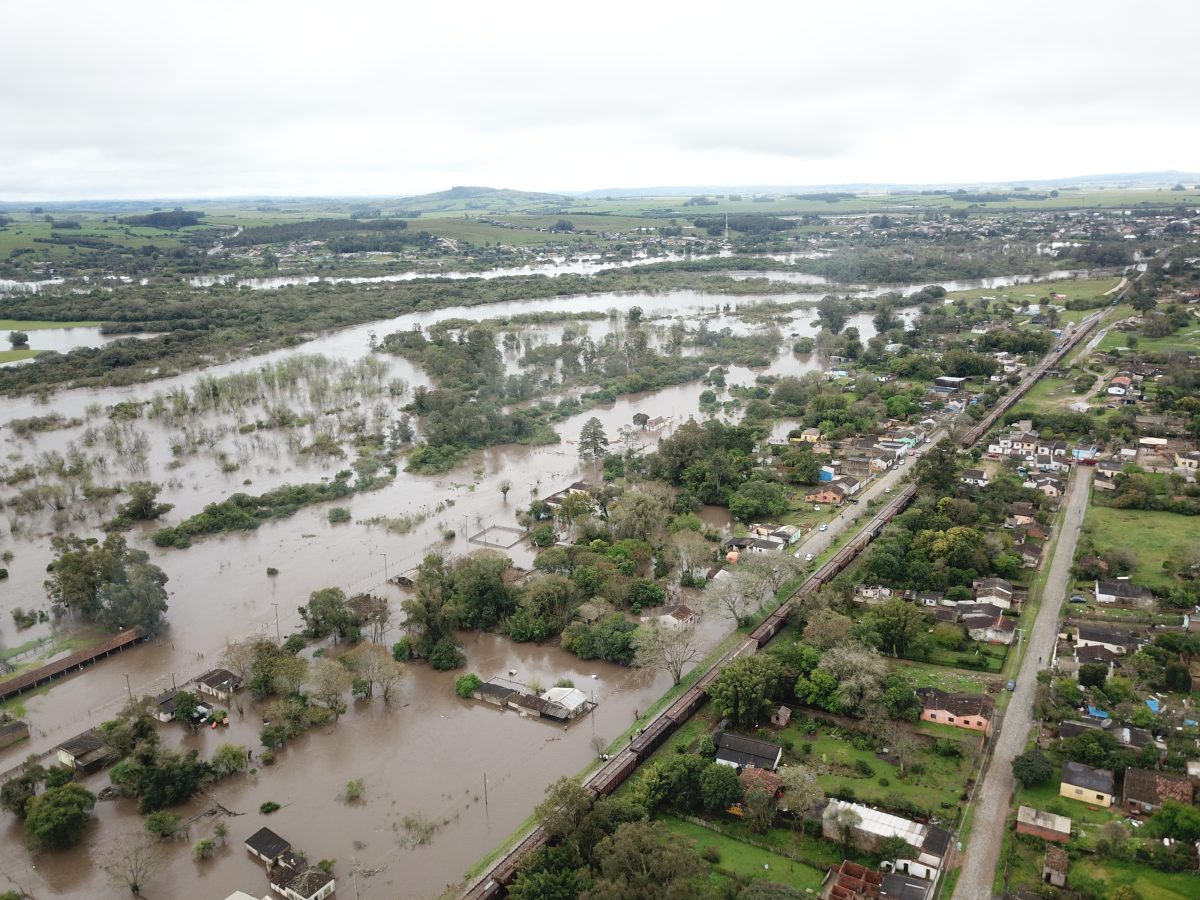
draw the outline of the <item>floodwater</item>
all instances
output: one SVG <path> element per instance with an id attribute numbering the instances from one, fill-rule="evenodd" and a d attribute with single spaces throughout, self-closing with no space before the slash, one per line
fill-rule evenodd
<path id="1" fill-rule="evenodd" d="M 84 347 L 100 347 L 117 340 L 132 337 L 143 339 L 156 336 L 150 333 L 104 335 L 99 327 L 81 326 L 80 327 L 35 329 L 27 331 L 28 337 L 28 348 L 35 351 L 67 353 L 71 350 Z M 14 361 L 0 365 L 18 365 L 31 362 L 33 357 L 27 359 Z"/>
<path id="2" fill-rule="evenodd" d="M 711 258 L 717 254 L 684 255 L 671 253 L 656 256 L 642 255 L 631 258 L 607 258 L 596 254 L 577 257 L 540 257 L 533 262 L 520 266 L 498 267 L 477 271 L 464 271 L 449 269 L 425 269 L 375 276 L 282 276 L 263 278 L 239 278 L 235 275 L 210 275 L 187 278 L 189 286 L 202 288 L 218 284 L 228 285 L 255 290 L 272 290 L 290 286 L 307 285 L 318 283 L 343 284 L 365 284 L 399 282 L 433 278 L 442 278 L 454 280 L 473 278 L 489 279 L 516 276 L 574 274 L 582 275 L 593 274 L 604 269 L 625 268 L 685 259 L 698 260 Z"/>
<path id="3" fill-rule="evenodd" d="M 485 678 L 508 673 L 549 685 L 565 676 L 596 696 L 597 712 L 566 730 L 456 698 L 451 687 L 459 672 L 440 674 L 415 664 L 397 700 L 354 705 L 342 721 L 292 743 L 274 767 L 218 785 L 211 796 L 231 810 L 230 847 L 201 865 L 191 862 L 189 846 L 212 830 L 208 819 L 194 824 L 188 842 L 169 845 L 170 863 L 148 882 L 157 896 L 224 896 L 236 889 L 266 894 L 265 876 L 240 843 L 265 823 L 316 858 L 335 858 L 343 896 L 349 896 L 351 865 L 380 872 L 356 877 L 360 897 L 434 896 L 525 819 L 554 777 L 577 772 L 595 757 L 591 734 L 608 741 L 618 735 L 669 686 L 667 676 L 579 660 L 558 648 L 520 645 L 492 635 L 463 635 L 468 668 Z M 227 639 L 292 632 L 302 626 L 297 610 L 312 591 L 328 586 L 389 597 L 396 622 L 403 594 L 385 579 L 415 565 L 430 549 L 460 555 L 477 548 L 467 538 L 487 525 L 513 525 L 516 509 L 595 472 L 580 464 L 574 443 L 586 419 L 597 416 L 613 442 L 637 412 L 672 417 L 666 434 L 698 412 L 699 384 L 627 396 L 557 424 L 563 443 L 546 447 L 498 446 L 474 453 L 463 465 L 439 477 L 400 473 L 390 486 L 343 501 L 354 521 L 334 526 L 327 522 L 328 504 L 302 509 L 286 520 L 265 522 L 257 531 L 201 539 L 188 550 L 157 550 L 142 530 L 128 536 L 169 574 L 170 628 L 164 637 L 116 656 L 23 701 L 21 712 L 34 730 L 31 741 L 0 751 L 0 772 L 116 714 L 130 690 L 152 695 L 214 667 Z M 710 317 L 710 328 L 754 329 L 736 311 L 766 299 L 675 292 L 656 295 L 620 294 L 544 299 L 415 313 L 326 334 L 304 345 L 129 388 L 63 391 L 44 404 L 31 397 L 5 399 L 2 421 L 54 412 L 86 420 L 80 425 L 24 439 L 0 429 L 0 450 L 9 469 L 74 449 L 104 461 L 92 474 L 104 484 L 146 479 L 165 485 L 160 500 L 176 505 L 163 521 L 170 525 L 237 491 L 256 492 L 331 476 L 350 461 L 298 455 L 279 431 L 238 432 L 236 425 L 255 421 L 262 409 L 210 413 L 184 423 L 144 417 L 102 434 L 109 421 L 101 408 L 193 386 L 201 376 L 242 372 L 298 354 L 321 354 L 350 364 L 368 354 L 369 337 L 451 318 L 481 319 L 526 312 L 641 307 L 655 329 L 661 317 Z M 114 889 L 102 863 L 125 836 L 141 833 L 142 821 L 126 801 L 100 803 L 84 846 L 65 854 L 26 854 L 12 816 L 0 818 L 0 891 L 5 879 L 36 896 L 93 897 Z M 19 515 L 8 505 L 0 525 L 10 578 L 0 583 L 0 642 L 11 648 L 51 634 L 46 623 L 18 633 L 9 613 L 17 606 L 47 608 L 43 587 L 55 517 L 50 511 Z M 820 354 L 793 355 L 789 332 L 813 334 L 811 310 L 796 310 L 781 327 L 785 337 L 768 373 L 799 374 L 825 367 Z M 250 710 L 225 732 L 191 737 L 175 725 L 162 726 L 163 736 L 210 750 L 220 740 L 258 747 L 259 724 Z M 62 530 L 94 535 L 108 511 L 75 500 L 59 515 Z M 408 846 L 405 816 L 443 822 L 426 846 Z M 389 377 L 424 385 L 426 376 L 407 361 L 384 356 Z M 349 806 L 336 799 L 348 779 L 366 781 L 367 803 Z M 414 516 L 414 528 L 403 535 L 364 523 L 377 517 Z M 192 453 L 172 452 L 184 428 L 210 430 Z M 569 323 L 594 335 L 623 327 L 618 319 Z M 748 385 L 761 371 L 732 366 L 726 381 Z M 714 612 L 704 622 L 706 638 L 715 642 L 726 626 Z M 705 523 L 728 529 L 727 510 L 708 508 Z M 531 549 L 518 545 L 506 551 L 519 566 L 531 565 Z M 403 402 L 382 396 L 362 402 L 364 411 L 381 402 L 392 415 Z M 556 339 L 564 325 L 514 328 Z M 868 314 L 851 318 L 865 340 L 874 333 Z M 267 799 L 284 806 L 266 822 L 256 810 Z M 651 450 L 658 436 L 636 431 L 631 438 Z M 212 805 L 204 799 L 181 812 L 190 816 Z M 337 425 L 318 411 L 312 429 Z M 25 484 L 0 488 L 7 503 Z M 94 790 L 106 782 L 102 773 L 88 780 Z M 482 801 L 483 773 L 488 777 L 488 805 Z M 498 488 L 504 480 L 513 486 L 506 500 Z"/>

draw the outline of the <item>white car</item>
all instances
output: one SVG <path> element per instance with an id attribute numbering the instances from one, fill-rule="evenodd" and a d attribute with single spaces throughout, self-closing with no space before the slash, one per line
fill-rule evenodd
<path id="1" fill-rule="evenodd" d="M 815 504 L 814 503 L 813 510 L 815 512 L 820 512 L 820 506 Z"/>
<path id="2" fill-rule="evenodd" d="M 805 553 L 805 561 L 810 562 L 814 560 L 814 554 L 810 553 Z"/>
<path id="3" fill-rule="evenodd" d="M 824 532 L 828 530 L 828 523 L 824 523 L 819 526 L 819 530 L 820 532 Z"/>

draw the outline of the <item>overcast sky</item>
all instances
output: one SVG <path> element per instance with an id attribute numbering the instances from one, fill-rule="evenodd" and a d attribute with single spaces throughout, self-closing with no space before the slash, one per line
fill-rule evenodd
<path id="1" fill-rule="evenodd" d="M 250 2 L 48 0 L 5 3 L 0 58 L 0 200 L 265 195 L 406 195 L 468 184 L 550 191 L 662 185 L 794 185 L 863 182 L 995 181 L 1173 169 L 1200 171 L 1200 68 L 1188 46 L 1200 32 L 1200 2 L 1174 2 L 842 2 L 552 2 Z"/>

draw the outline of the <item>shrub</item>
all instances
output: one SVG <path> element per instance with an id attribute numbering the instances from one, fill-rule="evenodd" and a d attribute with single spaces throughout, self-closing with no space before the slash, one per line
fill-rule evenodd
<path id="1" fill-rule="evenodd" d="M 215 841 L 210 838 L 204 838 L 197 842 L 193 848 L 193 857 L 196 862 L 200 862 L 210 857 L 215 852 L 216 846 Z"/>
<path id="2" fill-rule="evenodd" d="M 161 839 L 172 837 L 180 831 L 181 818 L 175 814 L 160 810 L 149 815 L 144 824 L 146 832 Z"/>
<path id="3" fill-rule="evenodd" d="M 865 777 L 869 778 L 874 776 L 874 772 L 873 768 L 866 760 L 858 759 L 855 764 L 855 767 L 858 772 Z"/>
<path id="4" fill-rule="evenodd" d="M 274 752 L 270 750 L 265 750 L 260 756 L 260 760 L 263 766 L 266 767 L 272 766 L 275 762 L 276 758 Z"/>
<path id="5" fill-rule="evenodd" d="M 431 648 L 428 658 L 431 667 L 439 671 L 446 671 L 460 667 L 465 664 L 465 656 L 451 638 L 447 637 L 440 640 Z"/>
<path id="6" fill-rule="evenodd" d="M 890 787 L 890 779 L 884 777 L 879 778 L 877 783 L 882 787 Z"/>
<path id="7" fill-rule="evenodd" d="M 1040 750 L 1035 749 L 1022 754 L 1014 759 L 1012 765 L 1014 778 L 1024 786 L 1029 787 L 1045 784 L 1050 781 L 1053 774 L 1053 767 L 1050 761 Z"/>
<path id="8" fill-rule="evenodd" d="M 327 518 L 331 524 L 336 524 L 350 521 L 351 517 L 349 510 L 343 507 L 335 507 L 329 510 Z"/>
<path id="9" fill-rule="evenodd" d="M 363 778 L 358 778 L 347 781 L 343 794 L 343 799 L 347 802 L 357 802 L 362 800 L 365 795 L 365 787 Z"/>
<path id="10" fill-rule="evenodd" d="M 279 570 L 274 567 L 267 567 L 266 574 L 271 577 L 277 576 L 279 574 Z"/>
<path id="11" fill-rule="evenodd" d="M 456 679 L 455 690 L 459 697 L 466 699 L 471 697 L 475 691 L 484 682 L 475 673 L 469 673 Z"/>
<path id="12" fill-rule="evenodd" d="M 279 804 L 273 801 L 268 801 L 260 804 L 260 813 L 264 815 L 268 815 L 276 811 L 281 808 Z"/>
<path id="13" fill-rule="evenodd" d="M 408 636 L 404 636 L 396 643 L 392 647 L 392 656 L 395 661 L 400 662 L 411 660 L 413 656 L 411 641 Z"/>
<path id="14" fill-rule="evenodd" d="M 713 865 L 720 863 L 720 854 L 716 847 L 710 846 L 704 849 L 701 853 L 702 858 Z"/>

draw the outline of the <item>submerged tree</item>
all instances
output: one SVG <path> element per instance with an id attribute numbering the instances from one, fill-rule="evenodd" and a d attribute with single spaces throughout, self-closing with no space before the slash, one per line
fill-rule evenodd
<path id="1" fill-rule="evenodd" d="M 149 562 L 149 555 L 143 551 L 129 549 L 122 535 L 109 533 L 103 542 L 71 536 L 52 538 L 52 545 L 57 555 L 48 568 L 50 575 L 44 585 L 52 602 L 60 611 L 71 611 L 112 631 L 134 627 L 153 637 L 166 625 L 163 615 L 167 608 L 165 585 L 168 579 L 161 569 Z"/>
<path id="2" fill-rule="evenodd" d="M 578 448 L 581 459 L 588 461 L 597 461 L 605 455 L 609 443 L 602 424 L 598 418 L 592 416 L 584 425 L 581 431 Z"/>

